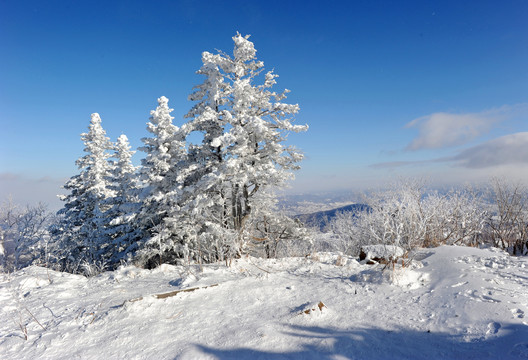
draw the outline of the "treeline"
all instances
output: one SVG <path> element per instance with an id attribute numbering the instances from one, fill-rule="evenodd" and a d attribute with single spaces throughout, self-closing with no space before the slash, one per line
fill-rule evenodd
<path id="1" fill-rule="evenodd" d="M 426 188 L 423 182 L 411 180 L 398 183 L 387 190 L 369 193 L 365 198 L 365 211 L 338 213 L 329 221 L 324 229 L 325 234 L 319 234 L 319 229 L 303 229 L 299 224 L 285 216 L 279 216 L 282 225 L 272 238 L 270 230 L 270 219 L 253 222 L 260 238 L 248 238 L 247 246 L 240 252 L 266 257 L 306 255 L 318 251 L 337 251 L 357 257 L 362 246 L 379 244 L 396 245 L 408 251 L 421 247 L 433 247 L 441 245 L 492 246 L 508 251 L 511 255 L 528 255 L 528 189 L 521 184 L 495 179 L 486 187 L 457 189 L 441 192 Z M 52 213 L 42 204 L 21 208 L 8 201 L 0 205 L 0 268 L 10 271 L 32 264 L 91 275 L 112 267 L 108 260 L 100 260 L 92 263 L 79 259 L 75 263 L 69 247 L 64 248 L 63 238 L 57 230 L 64 221 L 62 217 Z M 114 221 L 113 227 L 132 226 L 128 221 L 121 225 Z M 69 257 L 71 262 L 76 267 L 65 267 L 65 259 Z M 181 258 L 167 259 L 169 263 L 173 260 L 182 262 Z M 129 260 L 141 265 L 132 256 Z M 258 226 L 269 226 L 267 231 Z M 187 261 L 201 261 L 188 258 Z"/>
<path id="2" fill-rule="evenodd" d="M 513 255 L 528 255 L 528 191 L 524 185 L 494 178 L 487 187 L 458 189 L 445 192 L 427 190 L 423 181 L 408 180 L 400 182 L 388 190 L 371 193 L 363 201 L 368 205 L 368 211 L 339 213 L 327 224 L 326 229 L 332 236 L 319 244 L 320 248 L 336 250 L 352 255 L 358 255 L 362 246 L 376 244 L 394 245 L 410 250 L 420 247 L 432 247 L 440 245 L 493 246 L 507 251 Z"/>

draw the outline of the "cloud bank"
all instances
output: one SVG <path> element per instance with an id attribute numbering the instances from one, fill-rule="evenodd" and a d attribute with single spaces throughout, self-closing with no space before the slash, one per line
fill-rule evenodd
<path id="1" fill-rule="evenodd" d="M 493 126 L 519 113 L 528 113 L 528 104 L 519 104 L 511 106 L 505 106 L 477 113 L 455 114 L 441 112 L 428 115 L 411 121 L 404 127 L 409 128 L 418 128 L 419 132 L 418 136 L 407 145 L 406 150 L 413 151 L 425 149 L 436 149 L 466 144 L 472 140 L 490 131 Z"/>
<path id="2" fill-rule="evenodd" d="M 417 165 L 423 165 L 435 163 L 451 163 L 459 167 L 470 169 L 480 169 L 496 167 L 506 165 L 515 165 L 524 167 L 528 165 L 528 132 L 519 132 L 512 134 L 506 135 L 463 150 L 454 156 L 416 161 L 398 161 L 378 163 L 370 165 L 371 168 L 386 169 Z"/>
<path id="3" fill-rule="evenodd" d="M 57 194 L 65 192 L 61 188 L 66 179 L 62 179 L 46 176 L 37 178 L 20 174 L 5 172 L 0 172 L 0 202 L 4 201 L 10 197 L 17 205 L 34 205 L 39 202 L 43 202 L 49 205 L 50 210 L 57 210 L 62 206 L 62 202 L 58 199 Z"/>
<path id="4" fill-rule="evenodd" d="M 508 164 L 528 164 L 528 132 L 521 132 L 503 136 L 464 150 L 455 156 L 445 160 L 450 161 L 454 161 L 457 165 L 468 168 L 473 169 L 485 168 Z"/>
<path id="5" fill-rule="evenodd" d="M 401 167 L 424 164 L 429 162 L 431 162 L 426 160 L 424 161 L 396 161 L 386 162 L 376 163 L 369 166 L 369 167 L 377 169 L 388 169 Z"/>

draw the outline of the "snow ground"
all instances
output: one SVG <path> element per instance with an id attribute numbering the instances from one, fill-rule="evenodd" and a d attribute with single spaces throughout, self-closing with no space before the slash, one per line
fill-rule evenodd
<path id="1" fill-rule="evenodd" d="M 382 270 L 383 265 L 369 266 L 337 254 L 319 253 L 309 258 L 263 259 L 247 258 L 234 261 L 231 267 L 218 264 L 203 266 L 178 267 L 165 265 L 150 271 L 128 266 L 90 278 L 31 267 L 2 277 L 0 285 L 0 358 L 7 359 L 282 359 L 528 359 L 528 258 L 511 257 L 500 250 L 446 246 L 434 249 L 424 249 L 416 254 L 417 261 L 411 267 Z M 200 289 L 160 299 L 153 295 L 196 287 Z M 24 340 L 24 326 L 29 340 Z"/>

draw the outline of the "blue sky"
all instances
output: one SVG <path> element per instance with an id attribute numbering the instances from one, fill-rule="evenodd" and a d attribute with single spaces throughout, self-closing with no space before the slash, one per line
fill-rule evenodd
<path id="1" fill-rule="evenodd" d="M 145 124 L 160 95 L 168 96 L 177 125 L 193 104 L 186 100 L 193 86 L 203 81 L 195 72 L 201 66 L 201 51 L 233 51 L 232 36 L 238 32 L 251 35 L 261 61 L 280 76 L 275 90 L 291 89 L 289 101 L 301 105 L 297 123 L 310 125 L 309 132 L 290 136 L 289 141 L 304 151 L 307 156 L 289 193 L 301 193 L 340 190 L 360 190 L 381 184 L 399 176 L 425 176 L 438 186 L 483 181 L 495 174 L 527 178 L 528 166 L 528 1 L 401 1 L 22 1 L 0 0 L 0 49 L 0 197 L 11 194 L 16 202 L 44 201 L 58 207 L 55 195 L 66 179 L 78 172 L 74 163 L 83 150 L 79 135 L 87 129 L 91 113 L 98 112 L 112 141 L 126 133 L 134 149 L 141 145 L 140 139 L 147 135 Z M 144 155 L 138 151 L 136 162 Z"/>

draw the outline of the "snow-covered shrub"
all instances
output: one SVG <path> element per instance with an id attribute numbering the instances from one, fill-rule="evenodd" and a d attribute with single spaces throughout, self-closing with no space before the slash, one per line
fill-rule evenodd
<path id="1" fill-rule="evenodd" d="M 461 190 L 453 190 L 443 194 L 433 191 L 426 192 L 423 182 L 411 181 L 401 182 L 393 189 L 371 194 L 365 200 L 369 207 L 367 211 L 356 213 L 338 213 L 328 226 L 327 230 L 333 233 L 335 238 L 333 244 L 338 250 L 351 255 L 358 255 L 362 246 L 374 244 L 393 245 L 401 247 L 408 251 L 418 247 L 437 246 L 443 244 L 452 244 L 475 245 L 482 241 L 482 234 L 485 227 L 486 209 L 477 193 L 469 189 Z"/>
<path id="2" fill-rule="evenodd" d="M 259 206 L 254 206 L 253 210 L 249 216 L 247 223 L 243 232 L 245 247 L 244 251 L 254 256 L 272 258 L 290 256 L 303 256 L 310 253 L 312 244 L 310 233 L 299 221 L 288 216 L 278 209 L 276 198 L 271 190 L 267 190 L 255 195 L 254 201 Z"/>
<path id="3" fill-rule="evenodd" d="M 104 272 L 108 267 L 108 266 L 106 262 L 102 260 L 98 260 L 91 262 L 91 263 L 85 260 L 81 263 L 77 272 L 87 277 L 90 277 L 98 275 Z"/>
<path id="4" fill-rule="evenodd" d="M 492 245 L 505 250 L 514 255 L 528 255 L 528 189 L 523 184 L 507 182 L 504 179 L 492 179 L 489 189 L 490 196 L 492 203 L 486 222 L 486 238 Z"/>
<path id="5" fill-rule="evenodd" d="M 487 207 L 481 196 L 476 190 L 469 188 L 461 190 L 452 190 L 444 194 L 440 194 L 437 192 L 432 192 L 426 195 L 423 200 L 423 207 L 424 211 L 427 215 L 427 230 L 424 242 L 424 246 L 451 245 L 453 244 L 475 246 L 482 242 L 483 233 L 486 225 L 485 222 L 487 215 Z"/>
<path id="6" fill-rule="evenodd" d="M 362 231 L 368 227 L 367 223 L 372 218 L 366 214 L 358 214 L 350 212 L 338 212 L 326 227 L 327 233 L 319 238 L 317 248 L 321 251 L 337 251 L 349 255 L 358 255 L 362 246 L 372 243 L 369 236 Z"/>
<path id="7" fill-rule="evenodd" d="M 50 260 L 52 253 L 52 242 L 48 231 L 48 227 L 54 220 L 53 214 L 48 210 L 47 206 L 41 203 L 34 206 L 27 206 L 22 208 L 15 205 L 10 201 L 6 201 L 0 207 L 0 270 L 9 271 L 16 270 L 29 265 L 32 263 L 47 264 Z"/>
<path id="8" fill-rule="evenodd" d="M 251 234 L 250 251 L 251 255 L 269 258 L 300 256 L 304 256 L 310 253 L 312 249 L 312 242 L 309 230 L 303 227 L 295 220 L 285 215 L 279 214 L 273 216 L 265 215 L 253 219 L 251 226 Z"/>
<path id="9" fill-rule="evenodd" d="M 427 219 L 422 207 L 423 184 L 419 182 L 401 182 L 395 189 L 369 194 L 367 203 L 369 210 L 358 214 L 350 213 L 344 213 L 333 222 L 330 227 L 347 247 L 346 252 L 353 255 L 358 255 L 361 247 L 365 245 L 375 244 L 394 245 L 408 250 L 422 245 L 427 229 Z"/>

